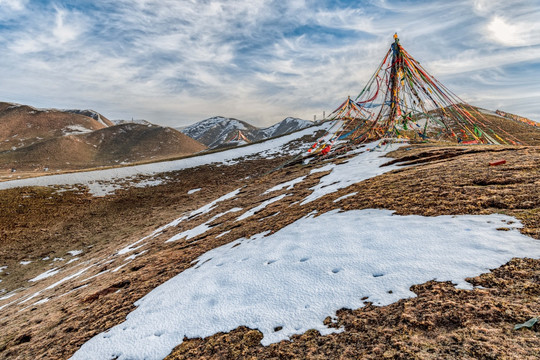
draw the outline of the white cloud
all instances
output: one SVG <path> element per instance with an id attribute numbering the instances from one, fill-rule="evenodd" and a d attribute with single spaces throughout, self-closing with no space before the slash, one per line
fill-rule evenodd
<path id="1" fill-rule="evenodd" d="M 82 33 L 82 29 L 79 23 L 72 22 L 66 21 L 67 15 L 70 16 L 66 11 L 61 9 L 57 9 L 55 23 L 55 25 L 52 31 L 55 40 L 62 44 L 74 40 Z"/>
<path id="2" fill-rule="evenodd" d="M 432 69 L 432 73 L 440 75 L 458 74 L 462 73 L 471 72 L 487 69 L 491 69 L 524 62 L 536 61 L 540 61 L 540 48 L 524 48 L 515 50 L 501 50 L 496 52 L 488 53 L 476 49 L 464 51 L 457 56 L 451 59 L 437 60 L 429 63 L 428 69 Z"/>
<path id="3" fill-rule="evenodd" d="M 506 19 L 500 16 L 494 16 L 486 27 L 487 36 L 493 41 L 506 46 L 528 46 L 540 44 L 540 23 L 536 17 L 533 21 L 521 21 L 513 19 Z"/>
<path id="4" fill-rule="evenodd" d="M 531 66 L 540 63 L 539 30 L 527 32 L 526 28 L 535 28 L 540 10 L 525 2 L 517 4 L 495 1 L 437 1 L 419 4 L 394 1 L 370 1 L 349 9 L 319 0 L 285 2 L 274 0 L 210 0 L 206 1 L 142 0 L 119 0 L 115 2 L 95 1 L 89 9 L 83 0 L 78 6 L 65 7 L 55 6 L 21 8 L 17 14 L 20 25 L 0 30 L 0 66 L 11 70 L 3 75 L 0 99 L 42 106 L 65 107 L 92 107 L 112 118 L 142 118 L 169 125 L 185 125 L 216 114 L 244 119 L 259 125 L 268 125 L 290 115 L 311 119 L 313 115 L 332 110 L 347 95 L 356 95 L 378 65 L 397 31 L 405 48 L 439 79 L 450 82 L 455 93 L 466 94 L 475 89 L 483 89 L 474 100 L 481 106 L 490 103 L 486 84 L 469 80 L 488 70 L 499 71 L 503 85 L 528 100 L 535 85 L 527 85 L 527 91 L 515 87 L 527 76 L 515 71 L 510 76 L 503 70 L 509 67 Z M 8 6 L 6 0 L 0 0 L 0 5 Z M 462 77 L 469 79 L 468 84 L 461 82 Z"/>
<path id="5" fill-rule="evenodd" d="M 5 10 L 10 10 L 19 11 L 24 9 L 27 2 L 27 0 L 0 0 L 0 9 Z"/>
<path id="6" fill-rule="evenodd" d="M 506 5 L 508 5 L 508 1 L 506 0 L 474 0 L 473 3 L 473 10 L 479 14 L 483 15 L 488 14 L 489 14 Z"/>
<path id="7" fill-rule="evenodd" d="M 20 30 L 12 33 L 12 40 L 7 46 L 16 53 L 21 54 L 25 54 L 45 51 L 72 50 L 61 48 L 67 43 L 76 40 L 84 31 L 86 20 L 83 15 L 77 12 L 70 12 L 56 7 L 54 12 L 42 14 L 38 14 L 33 20 L 33 26 L 26 28 Z"/>

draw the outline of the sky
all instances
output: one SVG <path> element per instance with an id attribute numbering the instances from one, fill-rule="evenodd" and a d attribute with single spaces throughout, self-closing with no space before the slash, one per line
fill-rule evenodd
<path id="1" fill-rule="evenodd" d="M 112 119 L 143 119 L 166 126 L 185 126 L 209 117 L 218 115 L 245 120 L 257 126 L 269 126 L 290 115 L 310 120 L 332 112 L 348 95 L 357 96 L 378 66 L 397 32 L 403 47 L 433 75 L 466 102 L 492 110 L 500 109 L 540 121 L 540 0 L 453 0 L 407 1 L 373 0 L 362 1 L 318 0 L 124 0 L 62 1 L 0 0 L 0 101 L 15 102 L 39 107 L 93 109 Z"/>

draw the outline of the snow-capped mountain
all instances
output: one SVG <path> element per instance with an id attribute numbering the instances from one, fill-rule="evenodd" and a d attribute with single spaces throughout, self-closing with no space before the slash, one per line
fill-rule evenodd
<path id="1" fill-rule="evenodd" d="M 196 123 L 183 129 L 182 132 L 192 138 L 206 145 L 210 148 L 216 147 L 224 143 L 231 134 L 236 131 L 241 130 L 244 134 L 251 141 L 255 139 L 252 133 L 257 131 L 259 129 L 241 120 L 232 118 L 228 118 L 220 116 L 209 118 Z"/>
<path id="2" fill-rule="evenodd" d="M 83 110 L 75 109 L 66 109 L 60 111 L 81 115 L 83 115 L 92 118 L 107 127 L 116 125 L 114 123 L 99 113 L 93 110 L 87 109 Z"/>
<path id="3" fill-rule="evenodd" d="M 262 135 L 263 133 L 263 139 L 274 137 L 293 132 L 300 130 L 313 125 L 313 122 L 297 118 L 291 117 L 287 117 L 282 121 L 267 128 L 259 130 Z"/>
<path id="4" fill-rule="evenodd" d="M 210 148 L 215 148 L 224 144 L 236 134 L 239 130 L 250 141 L 258 141 L 282 135 L 303 129 L 313 124 L 312 122 L 292 117 L 288 117 L 280 122 L 267 128 L 258 128 L 244 121 L 232 118 L 228 118 L 220 116 L 216 116 L 196 123 L 182 129 L 181 132 L 206 145 Z M 235 141 L 234 145 L 238 145 Z"/>

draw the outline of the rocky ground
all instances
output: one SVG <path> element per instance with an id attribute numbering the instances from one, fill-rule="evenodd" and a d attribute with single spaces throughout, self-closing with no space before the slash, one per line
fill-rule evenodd
<path id="1" fill-rule="evenodd" d="M 356 184 L 302 206 L 297 202 L 307 196 L 326 172 L 309 173 L 317 164 L 306 166 L 298 165 L 267 173 L 285 159 L 249 160 L 228 166 L 210 165 L 169 174 L 170 180 L 165 184 L 148 188 L 131 188 L 106 197 L 92 197 L 83 189 L 68 191 L 34 188 L 3 190 L 0 199 L 0 266 L 8 266 L 0 275 L 0 287 L 15 295 L 1 302 L 0 307 L 0 358 L 38 359 L 67 358 L 91 337 L 121 322 L 133 308 L 133 303 L 157 286 L 192 265 L 192 261 L 207 251 L 241 237 L 247 237 L 266 230 L 275 231 L 316 210 L 319 214 L 335 209 L 385 208 L 403 215 L 479 214 L 502 213 L 514 216 L 524 222 L 522 233 L 540 240 L 540 148 L 524 146 L 447 146 L 422 144 L 406 146 L 391 154 L 388 161 L 406 166 Z M 255 329 L 239 328 L 227 334 L 218 334 L 206 339 L 187 339 L 169 355 L 171 359 L 196 358 L 452 358 L 537 358 L 540 345 L 539 327 L 513 331 L 513 325 L 540 315 L 540 260 L 515 259 L 500 268 L 471 280 L 473 284 L 484 287 L 470 291 L 457 289 L 450 283 L 429 282 L 412 287 L 417 296 L 381 308 L 369 304 L 361 309 L 339 310 L 337 323 L 328 318 L 328 325 L 346 328 L 342 333 L 323 336 L 314 331 L 265 347 L 259 344 L 262 334 Z M 163 242 L 175 231 L 192 228 L 233 207 L 252 208 L 268 199 L 290 191 L 284 190 L 263 194 L 269 187 L 304 175 L 309 177 L 295 186 L 293 194 L 242 221 L 232 221 L 238 214 L 227 214 L 212 223 L 209 231 L 192 239 L 168 243 Z M 140 239 L 157 228 L 238 188 L 240 192 L 236 198 L 221 202 L 211 212 L 184 222 L 143 243 L 142 247 L 126 255 L 118 255 L 118 250 Z M 53 267 L 62 271 L 30 287 L 28 280 Z M 358 194 L 335 203 L 336 199 L 352 192 Z M 507 160 L 503 165 L 489 166 L 490 161 Z M 67 252 L 78 249 L 84 252 L 75 256 Z M 186 192 L 196 188 L 203 188 L 190 196 Z M 20 261 L 33 261 L 24 266 Z"/>

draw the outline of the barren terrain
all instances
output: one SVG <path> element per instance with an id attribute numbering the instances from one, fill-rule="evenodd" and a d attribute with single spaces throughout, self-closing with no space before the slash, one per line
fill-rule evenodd
<path id="1" fill-rule="evenodd" d="M 0 264 L 8 267 L 0 275 L 5 292 L 16 291 L 0 305 L 19 301 L 0 310 L 3 334 L 0 340 L 0 358 L 67 358 L 88 339 L 122 321 L 133 308 L 133 303 L 157 286 L 192 265 L 192 261 L 207 251 L 241 237 L 248 237 L 265 230 L 276 231 L 315 210 L 320 214 L 338 208 L 345 210 L 371 208 L 393 209 L 398 214 L 417 214 L 421 215 L 502 213 L 514 216 L 524 223 L 523 233 L 540 240 L 540 147 L 478 146 L 437 146 L 424 144 L 404 146 L 387 160 L 408 166 L 356 184 L 302 206 L 297 202 L 307 196 L 326 172 L 309 173 L 315 165 L 289 167 L 269 174 L 283 159 L 245 161 L 227 166 L 210 165 L 168 174 L 172 179 L 160 186 L 123 190 L 106 197 L 92 197 L 85 191 L 57 191 L 46 188 L 28 188 L 4 190 L 0 201 L 3 215 L 0 219 Z M 471 291 L 455 289 L 452 284 L 431 282 L 413 287 L 418 297 L 383 307 L 369 306 L 339 312 L 336 326 L 344 326 L 345 332 L 326 336 L 312 332 L 266 347 L 259 344 L 262 335 L 255 329 L 238 329 L 230 333 L 186 341 L 171 354 L 171 358 L 318 358 L 388 357 L 393 358 L 534 358 L 540 345 L 537 325 L 531 330 L 512 331 L 513 324 L 524 322 L 540 313 L 539 260 L 515 260 L 491 273 L 470 281 L 483 287 Z M 251 208 L 287 190 L 262 195 L 266 190 L 278 184 L 305 175 L 309 176 L 294 188 L 294 193 L 243 221 L 232 221 L 236 214 L 228 214 L 215 221 L 205 233 L 188 240 L 163 243 L 172 228 L 134 248 L 133 258 L 119 255 L 118 251 L 159 227 L 235 189 L 242 188 L 237 197 L 220 203 L 210 212 L 179 225 L 180 230 L 192 228 L 233 207 Z M 52 268 L 61 268 L 61 274 L 41 281 L 27 290 L 28 280 Z M 490 162 L 505 158 L 506 164 L 489 167 Z M 357 194 L 335 203 L 336 199 L 352 192 Z M 83 250 L 74 257 L 67 252 L 73 250 Z M 202 188 L 189 196 L 188 190 Z M 33 261 L 25 266 L 20 261 Z"/>

